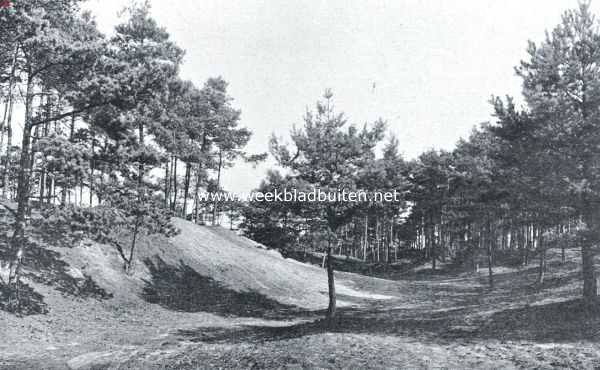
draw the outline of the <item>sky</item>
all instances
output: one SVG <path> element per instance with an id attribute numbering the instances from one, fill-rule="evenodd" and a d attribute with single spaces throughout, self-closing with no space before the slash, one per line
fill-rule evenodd
<path id="1" fill-rule="evenodd" d="M 200 87 L 208 77 L 221 76 L 228 82 L 234 106 L 242 111 L 242 124 L 254 132 L 246 149 L 251 153 L 268 152 L 268 140 L 272 134 L 286 138 L 293 125 L 301 126 L 303 114 L 315 104 L 327 87 L 333 89 L 335 108 L 346 113 L 349 122 L 361 125 L 383 118 L 388 124 L 389 132 L 399 139 L 401 151 L 408 160 L 428 149 L 452 149 L 459 138 L 467 137 L 475 125 L 491 120 L 489 100 L 492 95 L 520 96 L 520 81 L 513 69 L 524 58 L 528 39 L 538 42 L 544 38 L 544 32 L 557 25 L 564 10 L 577 6 L 576 0 L 456 0 L 404 0 L 382 1 L 340 0 L 183 0 L 163 1 L 151 0 L 152 15 L 186 53 L 181 75 Z M 225 189 L 236 192 L 247 192 L 256 187 L 272 164 L 272 160 L 256 168 L 242 163 L 223 172 L 222 183 Z M 119 21 L 117 14 L 130 0 L 89 0 L 84 6 L 95 16 L 101 30 L 108 34 Z M 599 15 L 600 2 L 596 1 L 591 8 Z"/>

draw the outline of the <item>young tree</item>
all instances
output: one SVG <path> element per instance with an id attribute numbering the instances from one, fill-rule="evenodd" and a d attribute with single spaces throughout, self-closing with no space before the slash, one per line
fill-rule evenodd
<path id="1" fill-rule="evenodd" d="M 359 191 L 358 181 L 363 168 L 375 158 L 374 148 L 383 138 L 385 124 L 378 120 L 371 129 L 365 126 L 361 131 L 354 126 L 346 126 L 347 121 L 343 114 L 335 112 L 332 103 L 332 94 L 329 90 L 324 93 L 324 100 L 317 103 L 315 112 L 306 112 L 303 128 L 293 130 L 291 134 L 295 153 L 291 154 L 290 149 L 280 144 L 277 138 L 273 137 L 271 143 L 271 150 L 280 165 L 290 170 L 293 176 L 307 188 L 317 189 L 328 194 L 336 194 L 343 191 L 350 192 Z M 350 220 L 358 208 L 359 202 L 346 202 L 335 197 L 333 199 L 323 202 L 304 203 L 316 216 L 324 221 L 327 232 L 327 241 L 326 258 L 329 291 L 329 301 L 327 316 L 329 320 L 334 318 L 336 310 L 336 300 L 332 252 L 337 230 Z"/>
<path id="2" fill-rule="evenodd" d="M 160 118 L 165 109 L 165 96 L 168 92 L 169 82 L 176 78 L 183 51 L 170 41 L 168 33 L 157 24 L 149 15 L 149 6 L 147 1 L 143 6 L 128 8 L 129 18 L 125 23 L 118 25 L 112 43 L 116 51 L 116 58 L 127 63 L 129 73 L 128 86 L 134 93 L 127 103 L 119 106 L 121 113 L 119 122 L 121 126 L 118 131 L 125 135 L 125 139 L 122 143 L 120 174 L 123 180 L 118 182 L 114 177 L 111 191 L 104 197 L 120 195 L 120 199 L 115 200 L 111 203 L 117 207 L 122 207 L 127 215 L 132 216 L 132 235 L 128 258 L 126 258 L 126 271 L 131 270 L 138 235 L 143 228 L 150 229 L 156 219 L 162 219 L 156 215 L 164 211 L 153 200 L 154 196 L 152 188 L 145 178 L 147 173 L 161 162 L 161 157 L 158 149 L 151 140 L 162 130 Z M 132 198 L 131 189 L 135 189 L 135 202 Z"/>

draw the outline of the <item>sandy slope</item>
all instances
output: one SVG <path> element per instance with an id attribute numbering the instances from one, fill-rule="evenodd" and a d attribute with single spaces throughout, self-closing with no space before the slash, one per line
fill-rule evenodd
<path id="1" fill-rule="evenodd" d="M 256 243 L 223 228 L 199 227 L 190 222 L 177 219 L 175 224 L 182 232 L 171 241 L 176 248 L 160 251 L 161 255 L 173 262 L 181 260 L 193 267 L 200 275 L 209 276 L 235 290 L 254 291 L 285 304 L 289 304 L 314 310 L 327 307 L 327 280 L 325 271 L 315 266 L 300 263 L 292 259 L 284 259 L 279 252 L 268 250 Z M 371 296 L 370 292 L 351 288 L 355 283 L 342 277 L 338 280 L 337 289 L 338 293 L 344 296 L 365 298 Z M 341 306 L 349 304 L 343 300 L 339 301 Z M 386 298 L 381 295 L 372 298 Z"/>
<path id="2" fill-rule="evenodd" d="M 319 314 L 310 312 L 327 307 L 327 284 L 325 270 L 285 258 L 278 253 L 220 227 L 198 226 L 180 219 L 175 219 L 176 225 L 182 232 L 171 240 L 158 236 L 142 238 L 137 250 L 137 260 L 133 275 L 125 275 L 118 253 L 112 247 L 92 243 L 58 248 L 39 244 L 30 248 L 27 255 L 24 282 L 40 295 L 34 308 L 46 313 L 18 317 L 0 310 L 0 326 L 4 335 L 0 345 L 0 368 L 4 361 L 40 361 L 52 368 L 63 368 L 68 359 L 83 353 L 118 348 L 128 345 L 159 341 L 174 328 L 220 327 L 224 328 L 239 325 L 283 325 L 313 319 Z M 358 305 L 366 299 L 380 299 L 389 297 L 373 295 L 370 291 L 352 288 L 357 283 L 343 274 L 338 280 L 339 306 Z"/>

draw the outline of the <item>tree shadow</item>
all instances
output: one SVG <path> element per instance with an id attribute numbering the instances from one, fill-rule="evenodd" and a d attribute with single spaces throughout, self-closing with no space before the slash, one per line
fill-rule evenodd
<path id="1" fill-rule="evenodd" d="M 506 310 L 494 314 L 484 322 L 466 324 L 464 318 L 465 309 L 456 309 L 422 317 L 414 316 L 403 316 L 401 312 L 363 312 L 351 309 L 342 311 L 336 321 L 331 323 L 326 320 L 304 322 L 288 326 L 244 326 L 232 328 L 214 327 L 205 327 L 189 330 L 180 330 L 176 333 L 182 339 L 195 342 L 216 343 L 253 343 L 283 340 L 324 333 L 334 333 L 384 335 L 417 338 L 421 341 L 427 341 L 442 344 L 449 344 L 459 340 L 469 341 L 494 340 L 525 340 L 543 343 L 569 342 L 585 340 L 597 342 L 600 338 L 599 326 L 600 322 L 600 311 L 596 308 L 590 308 L 578 300 Z"/>
<path id="2" fill-rule="evenodd" d="M 49 311 L 47 305 L 44 301 L 44 297 L 28 285 L 20 281 L 19 290 L 19 307 L 15 308 L 13 307 L 9 307 L 9 297 L 10 293 L 7 286 L 3 284 L 0 285 L 0 310 L 12 312 L 16 312 L 21 316 L 45 314 Z"/>
<path id="3" fill-rule="evenodd" d="M 256 292 L 235 291 L 208 277 L 201 275 L 191 267 L 180 260 L 177 266 L 167 264 L 161 257 L 155 256 L 144 261 L 151 274 L 151 280 L 146 282 L 142 295 L 148 302 L 158 304 L 167 309 L 186 312 L 206 312 L 245 317 L 258 317 L 276 319 L 281 319 L 300 316 L 308 316 L 315 313 L 314 311 L 307 311 L 295 306 L 283 304 Z"/>
<path id="4" fill-rule="evenodd" d="M 62 260 L 60 253 L 43 247 L 33 243 L 29 243 L 31 244 L 26 248 L 23 262 L 25 269 L 24 275 L 33 281 L 54 287 L 58 291 L 66 295 L 73 296 L 81 298 L 103 300 L 112 298 L 112 294 L 108 292 L 101 287 L 88 275 L 80 273 L 80 276 L 74 276 L 71 268 L 68 263 Z"/>
<path id="5" fill-rule="evenodd" d="M 231 328 L 215 327 L 204 327 L 188 330 L 179 330 L 176 334 L 186 341 L 212 343 L 252 343 L 285 340 L 311 335 L 326 333 L 367 334 L 402 336 L 408 336 L 435 341 L 444 341 L 448 343 L 456 338 L 456 334 L 451 329 L 455 316 L 452 312 L 426 317 L 403 317 L 398 310 L 376 311 L 365 312 L 355 308 L 346 308 L 340 310 L 335 320 L 331 321 L 324 319 L 313 321 L 307 321 L 287 326 L 261 326 L 249 325 Z M 411 310 L 407 310 L 401 313 L 406 313 Z"/>
<path id="6" fill-rule="evenodd" d="M 538 305 L 533 305 L 520 308 L 503 310 L 492 315 L 486 324 L 481 326 L 478 332 L 478 337 L 517 340 L 533 340 L 541 342 L 569 342 L 585 340 L 592 341 L 600 341 L 600 308 L 596 305 L 591 306 L 580 299 Z"/>
<path id="7" fill-rule="evenodd" d="M 32 287 L 24 281 L 28 281 L 46 285 L 52 287 L 64 295 L 88 299 L 103 300 L 111 298 L 112 294 L 103 289 L 88 275 L 80 273 L 76 277 L 68 263 L 62 260 L 60 253 L 46 248 L 32 241 L 26 241 L 22 263 L 22 269 L 20 287 L 20 295 L 21 307 L 20 314 L 25 315 L 46 313 L 47 309 L 42 295 L 34 291 Z M 8 243 L 2 243 L 0 247 L 0 261 L 7 261 L 11 259 Z M 0 309 L 7 310 L 8 288 L 3 285 L 0 305 Z"/>

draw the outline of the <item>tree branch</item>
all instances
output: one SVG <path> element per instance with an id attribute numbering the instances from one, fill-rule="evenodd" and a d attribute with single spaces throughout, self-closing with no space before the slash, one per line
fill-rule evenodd
<path id="1" fill-rule="evenodd" d="M 76 109 L 69 112 L 63 113 L 53 117 L 44 119 L 30 123 L 30 127 L 34 127 L 43 124 L 56 121 L 74 115 L 72 114 L 77 114 L 82 113 L 88 110 L 110 104 L 113 101 L 104 101 L 99 103 L 91 104 L 82 108 Z"/>
<path id="2" fill-rule="evenodd" d="M 3 203 L 0 203 L 0 206 L 4 207 L 7 210 L 15 217 L 17 216 L 17 211 L 11 208 L 7 205 Z"/>

